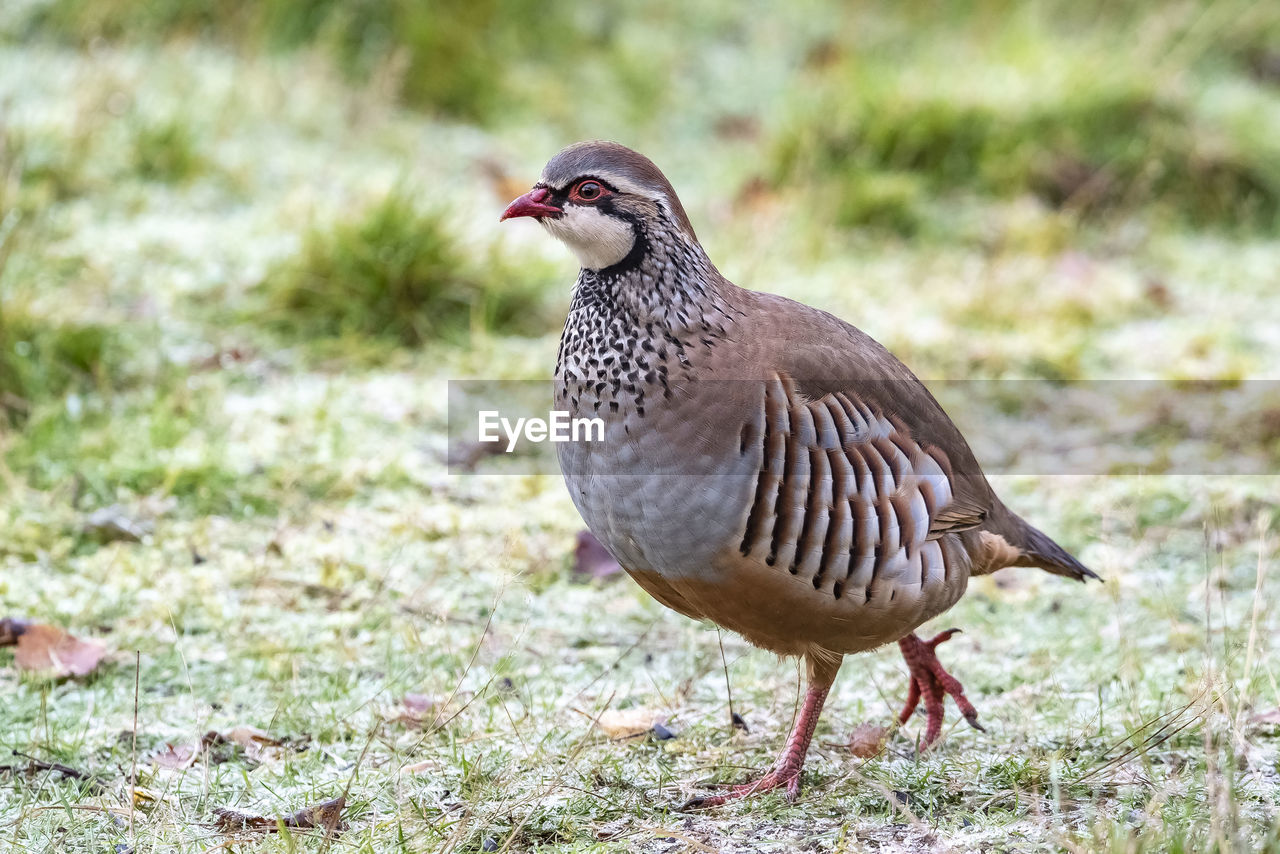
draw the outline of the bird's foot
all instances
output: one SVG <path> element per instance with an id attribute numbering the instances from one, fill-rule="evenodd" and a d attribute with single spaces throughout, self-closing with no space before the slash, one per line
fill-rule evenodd
<path id="1" fill-rule="evenodd" d="M 757 780 L 743 784 L 733 785 L 723 794 L 691 798 L 680 807 L 681 811 L 704 809 L 720 806 L 729 802 L 778 788 L 784 788 L 788 802 L 795 802 L 800 794 L 801 767 L 799 763 L 788 763 L 780 768 L 775 768 Z"/>
<path id="2" fill-rule="evenodd" d="M 969 724 L 977 730 L 986 731 L 978 722 L 977 711 L 965 695 L 962 684 L 944 669 L 936 655 L 936 647 L 961 630 L 949 629 L 925 642 L 913 633 L 901 639 L 899 645 L 910 672 L 910 684 L 907 700 L 899 716 L 899 722 L 905 724 L 914 712 L 919 702 L 923 699 L 927 716 L 926 731 L 917 748 L 923 753 L 940 737 L 944 713 L 943 701 L 945 695 L 950 695 Z"/>
<path id="3" fill-rule="evenodd" d="M 778 788 L 784 788 L 788 801 L 794 802 L 799 797 L 801 774 L 807 753 L 822 707 L 839 667 L 840 657 L 822 659 L 809 659 L 809 686 L 787 744 L 773 769 L 759 779 L 752 782 L 733 786 L 724 794 L 693 798 L 681 806 L 681 810 L 705 809 Z"/>

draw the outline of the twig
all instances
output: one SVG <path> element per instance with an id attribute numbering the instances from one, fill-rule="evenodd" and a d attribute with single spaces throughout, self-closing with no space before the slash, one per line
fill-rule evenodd
<path id="1" fill-rule="evenodd" d="M 438 706 L 431 722 L 424 730 L 423 741 L 428 736 L 449 723 L 461 710 L 443 721 L 440 720 L 441 712 L 448 709 L 460 690 L 477 658 L 490 629 L 505 590 L 505 584 L 498 593 L 470 657 L 462 673 L 444 704 Z"/>
<path id="2" fill-rule="evenodd" d="M 135 650 L 135 688 L 133 714 L 132 748 L 129 801 L 129 820 L 130 846 L 131 850 L 136 847 L 135 824 L 135 813 L 137 782 L 137 744 L 139 709 L 140 665 L 140 650 Z"/>
<path id="3" fill-rule="evenodd" d="M 718 849 L 709 846 L 693 837 L 681 832 L 665 829 L 654 829 L 650 831 L 654 837 L 662 839 L 672 839 L 681 841 L 691 848 L 698 851 L 705 852 L 717 852 Z"/>
<path id="4" fill-rule="evenodd" d="M 1185 713 L 1200 705 L 1202 700 L 1209 691 L 1207 686 L 1198 696 L 1180 708 L 1163 713 L 1150 720 L 1105 751 L 1104 756 L 1123 744 L 1129 739 L 1158 722 L 1164 721 L 1159 727 L 1143 739 L 1141 743 L 1133 746 L 1077 778 L 1072 782 L 1079 784 L 1105 771 L 1111 770 L 1124 764 L 1137 754 L 1162 744 L 1200 721 L 1204 712 L 1193 715 L 1188 719 L 1179 723 Z M 1211 706 L 1217 703 L 1223 695 L 1219 694 L 1206 705 Z"/>
<path id="5" fill-rule="evenodd" d="M 38 813 L 56 811 L 70 810 L 105 813 L 114 816 L 122 816 L 127 813 L 124 809 L 117 807 L 88 804 L 58 804 L 32 807 L 24 811 L 17 821 L 8 826 L 14 826 L 25 818 Z"/>
<path id="6" fill-rule="evenodd" d="M 597 682 L 613 669 L 628 655 L 644 642 L 656 624 L 655 620 L 641 633 L 637 639 L 623 650 L 608 666 L 603 669 L 575 694 L 568 702 L 569 707 Z"/>
<path id="7" fill-rule="evenodd" d="M 361 753 L 356 762 L 340 800 L 341 804 L 338 810 L 333 813 L 333 822 L 326 821 L 324 825 L 325 833 L 320 853 L 324 854 L 330 849 L 333 836 L 341 819 L 341 811 L 345 808 L 351 788 L 358 775 L 360 769 L 378 730 L 376 723 L 371 729 Z"/>
<path id="8" fill-rule="evenodd" d="M 0 765 L 0 772 L 6 772 L 14 775 L 23 774 L 29 775 L 42 771 L 47 771 L 57 773 L 64 777 L 90 783 L 97 790 L 105 789 L 106 785 L 96 776 L 87 772 L 59 763 L 42 760 L 12 749 L 11 755 L 28 760 L 27 766 L 11 765 Z"/>
<path id="9" fill-rule="evenodd" d="M 717 637 L 726 686 L 726 690 L 728 702 L 728 708 L 730 717 L 731 731 L 738 726 L 739 718 L 735 712 L 734 708 L 728 668 L 723 645 L 723 638 L 722 633 L 717 627 Z M 745 720 L 743 726 L 745 730 Z"/>
<path id="10" fill-rule="evenodd" d="M 1236 722 L 1237 730 L 1242 727 L 1245 714 L 1245 702 L 1251 692 L 1250 687 L 1253 673 L 1258 632 L 1262 606 L 1264 600 L 1263 587 L 1267 563 L 1263 558 L 1266 542 L 1266 530 L 1261 515 L 1258 519 L 1259 537 L 1254 598 L 1247 644 L 1243 678 L 1243 689 Z"/>
<path id="11" fill-rule="evenodd" d="M 553 792 L 562 786 L 564 781 L 584 750 L 594 729 L 598 724 L 600 718 L 612 705 L 615 695 L 611 693 L 605 703 L 589 722 L 585 730 L 564 762 L 558 774 L 549 783 L 541 795 L 530 798 L 526 801 L 540 804 Z M 534 810 L 529 810 L 514 827 L 499 851 L 509 851 L 527 823 L 533 816 Z"/>

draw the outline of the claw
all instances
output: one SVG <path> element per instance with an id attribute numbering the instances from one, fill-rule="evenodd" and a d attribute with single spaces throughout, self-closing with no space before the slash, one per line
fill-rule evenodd
<path id="1" fill-rule="evenodd" d="M 705 796 L 692 798 L 680 806 L 679 811 L 688 811 L 716 807 L 732 801 L 777 788 L 784 788 L 788 802 L 794 803 L 799 797 L 801 786 L 801 765 L 796 761 L 781 768 L 772 770 L 759 779 L 751 782 L 731 786 L 729 791 L 722 795 Z"/>
<path id="2" fill-rule="evenodd" d="M 805 759 L 822 707 L 839 667 L 839 659 L 816 664 L 810 663 L 810 683 L 801 709 L 782 755 L 773 769 L 756 781 L 732 786 L 725 794 L 693 797 L 678 808 L 682 811 L 706 809 L 777 788 L 784 788 L 788 802 L 795 802 L 801 791 L 801 775 Z"/>
<path id="3" fill-rule="evenodd" d="M 943 668 L 936 655 L 936 647 L 961 631 L 955 627 L 936 635 L 926 642 L 912 633 L 898 642 L 910 671 L 911 679 L 906 702 L 899 716 L 900 723 L 905 724 L 914 713 L 919 703 L 923 699 L 927 715 L 926 731 L 918 747 L 921 752 L 929 749 L 940 736 L 944 713 L 943 697 L 950 694 L 965 719 L 973 728 L 985 732 L 984 728 L 978 721 L 978 713 L 964 693 L 963 686 Z"/>

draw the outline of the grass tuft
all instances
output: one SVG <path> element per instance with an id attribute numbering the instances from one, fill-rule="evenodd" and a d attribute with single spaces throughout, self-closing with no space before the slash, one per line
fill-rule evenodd
<path id="1" fill-rule="evenodd" d="M 372 338 L 415 347 L 432 341 L 458 341 L 474 330 L 536 334 L 545 332 L 549 318 L 538 285 L 526 272 L 518 276 L 491 252 L 478 263 L 468 259 L 447 226 L 442 211 L 421 211 L 403 193 L 393 192 L 352 220 L 313 230 L 305 236 L 300 253 L 269 274 L 262 285 L 269 307 L 265 317 L 269 327 L 302 338 Z"/>
<path id="2" fill-rule="evenodd" d="M 326 50 L 353 80 L 365 80 L 384 68 L 393 69 L 402 99 L 408 106 L 470 120 L 490 119 L 518 103 L 507 82 L 507 72 L 526 65 L 550 65 L 552 60 L 568 54 L 586 38 L 568 6 L 550 6 L 531 0 L 440 0 L 430 3 L 383 0 L 255 3 L 250 0 L 222 0 L 200 3 L 171 0 L 144 3 L 133 0 L 54 0 L 34 7 L 22 27 L 27 37 L 40 36 L 83 46 L 98 42 L 130 42 L 209 38 L 248 49 L 293 50 L 313 46 Z"/>
<path id="3" fill-rule="evenodd" d="M 172 119 L 166 121 L 140 125 L 133 134 L 131 156 L 133 169 L 142 179 L 166 183 L 182 183 L 192 179 L 203 171 L 206 164 L 189 124 L 180 120 Z"/>
<path id="4" fill-rule="evenodd" d="M 1116 54 L 1100 36 L 1083 48 L 1052 44 L 1041 30 L 1021 31 L 1015 23 L 989 43 L 978 35 L 958 50 L 957 68 L 940 67 L 936 56 L 905 63 L 895 51 L 868 49 L 815 70 L 815 91 L 774 136 L 771 155 L 774 177 L 780 183 L 800 181 L 832 198 L 838 221 L 847 226 L 870 226 L 911 236 L 920 230 L 930 196 L 962 193 L 1001 200 L 1031 195 L 1050 208 L 1068 211 L 1086 221 L 1145 210 L 1190 226 L 1268 229 L 1280 221 L 1280 146 L 1244 111 L 1224 115 L 1205 86 L 1172 85 L 1169 77 L 1150 73 L 1141 55 Z M 933 40 L 924 36 L 911 44 L 926 53 Z M 1045 55 L 1055 55 L 1056 65 L 1042 62 Z"/>
<path id="5" fill-rule="evenodd" d="M 117 328 L 101 324 L 61 322 L 34 316 L 15 303 L 0 302 L 0 413 L 12 422 L 22 421 L 36 403 L 78 390 L 100 390 L 116 384 L 123 375 L 129 351 Z"/>
<path id="6" fill-rule="evenodd" d="M 15 213 L 24 219 L 36 216 L 53 204 L 81 195 L 89 187 L 84 164 L 92 154 L 89 136 L 77 133 L 64 136 L 20 130 L 0 125 L 0 218 Z"/>

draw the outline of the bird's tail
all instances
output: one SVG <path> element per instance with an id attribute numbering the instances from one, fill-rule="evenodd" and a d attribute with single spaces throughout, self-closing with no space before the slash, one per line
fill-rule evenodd
<path id="1" fill-rule="evenodd" d="M 1019 554 L 1008 564 L 1014 566 L 1038 567 L 1048 572 L 1081 581 L 1092 579 L 1101 581 L 1100 577 L 1047 535 L 1011 511 L 1005 511 L 999 533 Z"/>

